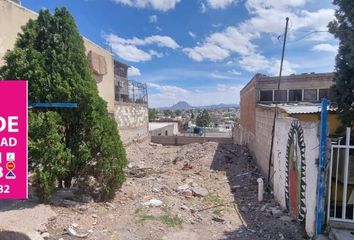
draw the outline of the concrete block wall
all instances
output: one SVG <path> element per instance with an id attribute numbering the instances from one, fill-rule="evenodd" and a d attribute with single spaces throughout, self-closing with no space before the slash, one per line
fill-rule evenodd
<path id="1" fill-rule="evenodd" d="M 241 90 L 240 97 L 240 124 L 246 129 L 251 132 L 255 134 L 256 128 L 255 124 L 256 126 L 255 114 L 254 110 L 256 106 L 256 91 L 255 87 L 256 83 L 256 79 L 257 75 Z"/>
<path id="2" fill-rule="evenodd" d="M 151 140 L 152 142 L 164 145 L 185 145 L 193 143 L 218 142 L 217 143 L 233 144 L 232 143 L 232 138 L 212 137 L 205 137 L 185 136 L 151 136 Z"/>
<path id="3" fill-rule="evenodd" d="M 148 106 L 145 104 L 126 103 L 122 102 L 116 102 L 115 105 L 114 117 L 118 125 L 119 132 L 122 140 L 124 144 L 128 144 L 133 140 L 137 140 L 147 138 L 149 134 L 148 129 Z"/>
<path id="4" fill-rule="evenodd" d="M 256 134 L 255 143 L 252 150 L 253 150 L 258 164 L 264 176 L 268 176 L 269 161 L 270 151 L 272 139 L 272 131 L 274 119 L 274 115 L 275 111 L 274 108 L 268 107 L 262 107 L 257 105 L 256 110 Z M 271 172 L 272 174 L 272 169 Z"/>

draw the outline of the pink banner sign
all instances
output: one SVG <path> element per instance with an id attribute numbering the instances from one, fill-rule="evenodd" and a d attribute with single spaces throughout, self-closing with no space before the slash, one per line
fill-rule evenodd
<path id="1" fill-rule="evenodd" d="M 27 98 L 27 81 L 23 80 L 1 80 L 0 83 L 0 199 L 26 199 L 28 195 L 27 172 L 28 174 L 27 137 L 27 123 L 28 125 L 27 112 L 28 107 Z"/>

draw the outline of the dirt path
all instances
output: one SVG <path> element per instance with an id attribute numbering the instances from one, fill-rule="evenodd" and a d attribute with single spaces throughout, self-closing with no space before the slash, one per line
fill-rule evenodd
<path id="1" fill-rule="evenodd" d="M 220 145 L 216 143 L 194 144 L 178 147 L 168 147 L 144 143 L 130 145 L 126 150 L 130 163 L 126 173 L 128 177 L 121 190 L 117 192 L 115 199 L 110 203 L 91 203 L 72 208 L 52 207 L 58 216 L 48 226 L 48 231 L 51 239 L 80 239 L 63 233 L 69 226 L 78 233 L 90 233 L 86 239 L 95 239 L 99 240 L 112 239 L 136 240 L 145 239 L 164 239 L 168 240 L 187 239 L 193 240 L 226 239 L 303 239 L 303 231 L 301 227 L 278 208 L 269 197 L 262 203 L 257 202 L 257 179 L 260 175 L 246 149 L 240 146 L 228 145 Z"/>

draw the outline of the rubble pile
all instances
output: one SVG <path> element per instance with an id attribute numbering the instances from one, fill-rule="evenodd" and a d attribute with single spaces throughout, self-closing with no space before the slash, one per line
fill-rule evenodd
<path id="1" fill-rule="evenodd" d="M 46 228 L 52 239 L 130 239 L 254 239 L 304 239 L 304 233 L 301 226 L 284 212 L 273 200 L 272 195 L 266 195 L 263 202 L 257 202 L 257 178 L 262 177 L 247 149 L 241 146 L 219 144 L 214 142 L 181 146 L 165 146 L 146 142 L 131 144 L 126 150 L 129 160 L 129 164 L 126 170 L 127 179 L 111 203 L 81 202 L 77 205 L 70 202 L 66 206 L 60 205 L 54 208 L 58 216 Z"/>

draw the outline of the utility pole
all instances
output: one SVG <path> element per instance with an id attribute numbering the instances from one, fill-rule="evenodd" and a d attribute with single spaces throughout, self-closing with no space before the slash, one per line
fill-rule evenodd
<path id="1" fill-rule="evenodd" d="M 275 108 L 273 121 L 272 132 L 271 144 L 269 156 L 268 175 L 267 185 L 268 189 L 270 186 L 271 172 L 272 158 L 272 154 L 274 142 L 275 125 L 277 114 L 278 116 L 278 104 L 280 93 L 280 85 L 282 74 L 284 57 L 285 53 L 285 49 L 287 37 L 288 27 L 289 17 L 286 17 L 286 23 L 284 37 L 282 51 L 280 66 L 278 82 L 277 87 L 277 95 L 275 95 Z"/>

